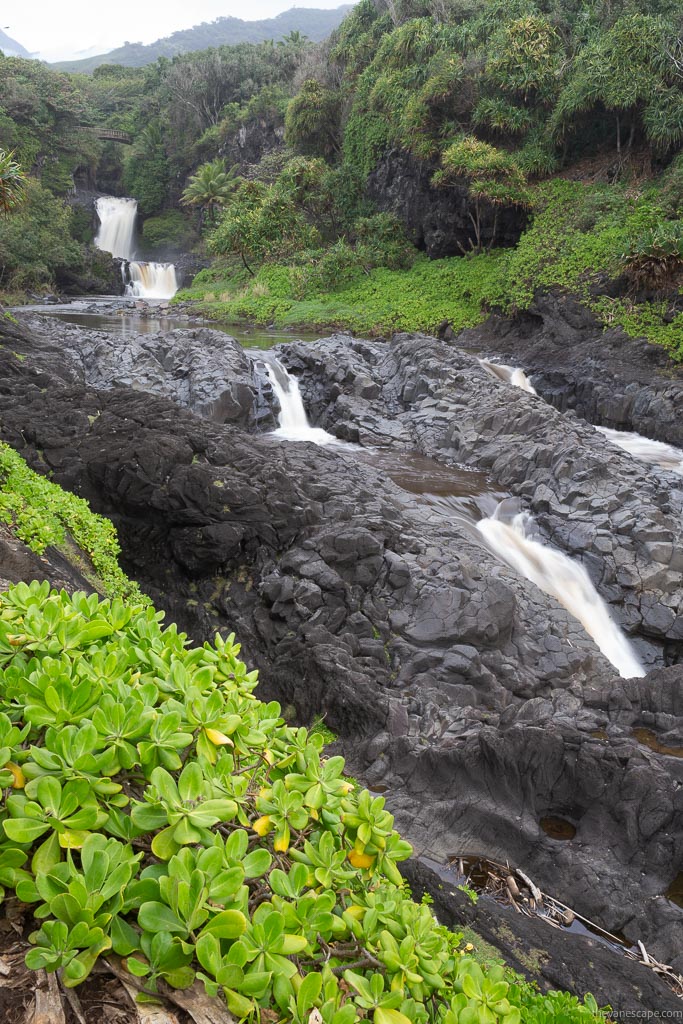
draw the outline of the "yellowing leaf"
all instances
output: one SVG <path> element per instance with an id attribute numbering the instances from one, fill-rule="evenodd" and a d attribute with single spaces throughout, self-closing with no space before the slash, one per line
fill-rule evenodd
<path id="1" fill-rule="evenodd" d="M 85 840 L 91 833 L 85 830 L 65 830 L 59 834 L 59 845 L 65 849 L 81 849 Z"/>
<path id="2" fill-rule="evenodd" d="M 357 868 L 370 868 L 374 862 L 375 858 L 365 853 L 360 853 L 354 849 L 348 853 L 348 859 L 352 865 Z"/>
<path id="3" fill-rule="evenodd" d="M 253 830 L 260 836 L 264 836 L 271 830 L 272 826 L 270 816 L 266 815 L 257 819 L 252 826 Z"/>
<path id="4" fill-rule="evenodd" d="M 12 786 L 15 789 L 23 789 L 26 781 L 23 771 L 18 765 L 10 761 L 4 766 L 6 770 L 10 771 L 14 779 Z"/>
<path id="5" fill-rule="evenodd" d="M 413 1024 L 408 1017 L 396 1010 L 390 1009 L 378 1008 L 375 1010 L 373 1020 L 375 1024 Z"/>
<path id="6" fill-rule="evenodd" d="M 206 728 L 205 733 L 210 742 L 216 746 L 227 745 L 234 746 L 233 741 L 225 734 L 217 730 L 210 728 Z"/>

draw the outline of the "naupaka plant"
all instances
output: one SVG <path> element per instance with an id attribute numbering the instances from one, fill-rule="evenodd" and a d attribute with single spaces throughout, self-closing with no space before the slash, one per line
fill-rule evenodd
<path id="1" fill-rule="evenodd" d="M 258 675 L 246 669 L 233 636 L 190 649 L 186 638 L 149 606 L 51 590 L 46 584 L 19 584 L 0 597 L 0 780 L 4 787 L 0 812 L 0 886 L 33 908 L 36 925 L 25 961 L 30 968 L 59 971 L 64 986 L 80 985 L 101 956 L 115 956 L 148 995 L 200 983 L 240 1021 L 260 1024 L 267 1009 L 270 1020 L 348 1024 L 370 1019 L 375 1024 L 520 1024 L 519 998 L 507 998 L 513 979 L 484 974 L 459 947 L 459 937 L 437 925 L 428 906 L 411 902 L 396 865 L 412 851 L 395 832 L 383 800 L 357 788 L 344 775 L 341 757 L 324 757 L 322 737 L 285 725 L 278 704 L 260 702 L 253 694 Z"/>

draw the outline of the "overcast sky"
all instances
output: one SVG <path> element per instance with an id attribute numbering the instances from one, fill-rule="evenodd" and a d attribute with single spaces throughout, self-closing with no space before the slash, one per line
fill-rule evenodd
<path id="1" fill-rule="evenodd" d="M 334 8 L 349 0 L 255 0 L 245 3 L 238 0 L 192 0 L 118 0 L 115 4 L 104 0 L 26 0 L 2 5 L 7 13 L 1 15 L 0 28 L 31 52 L 37 52 L 42 59 L 56 61 L 106 52 L 119 46 L 125 41 L 149 43 L 178 30 L 223 16 L 233 16 L 249 20 L 268 18 L 292 7 Z"/>

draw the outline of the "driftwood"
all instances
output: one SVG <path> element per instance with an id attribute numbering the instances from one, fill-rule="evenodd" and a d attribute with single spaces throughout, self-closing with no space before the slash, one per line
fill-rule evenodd
<path id="1" fill-rule="evenodd" d="M 577 920 L 589 930 L 603 937 L 622 952 L 624 956 L 648 967 L 665 979 L 676 995 L 683 997 L 683 976 L 676 973 L 671 966 L 657 962 L 639 939 L 631 949 L 619 938 L 558 900 L 542 891 L 525 872 L 518 868 L 514 871 L 530 895 L 524 896 L 508 865 L 481 860 L 481 866 L 487 874 L 486 883 L 477 887 L 479 891 L 511 905 L 518 913 L 539 918 L 554 927 L 569 927 Z M 460 857 L 454 860 L 461 875 L 468 878 L 468 884 L 472 884 L 467 875 L 464 858 Z"/>
<path id="2" fill-rule="evenodd" d="M 192 1017 L 196 1024 L 236 1024 L 235 1018 L 231 1015 L 226 1006 L 217 999 L 209 997 L 201 985 L 196 982 L 191 988 L 180 990 L 170 989 L 167 985 L 162 985 L 164 995 L 184 1010 Z"/>
<path id="3" fill-rule="evenodd" d="M 27 1024 L 67 1024 L 62 1004 L 60 991 L 57 979 L 54 973 L 48 974 L 42 970 L 37 973 L 34 1001 L 27 1018 Z"/>

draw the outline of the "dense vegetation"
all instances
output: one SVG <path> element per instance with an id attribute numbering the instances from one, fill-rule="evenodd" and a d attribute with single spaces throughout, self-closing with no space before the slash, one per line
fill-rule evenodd
<path id="1" fill-rule="evenodd" d="M 361 0 L 330 42 L 286 110 L 287 142 L 300 156 L 263 182 L 244 181 L 223 198 L 221 223 L 209 234 L 209 248 L 219 259 L 183 296 L 201 299 L 209 316 L 252 318 L 264 323 L 325 326 L 332 324 L 381 335 L 398 328 L 432 330 L 445 319 L 458 329 L 481 320 L 492 307 L 514 312 L 531 306 L 537 288 L 568 289 L 581 295 L 603 322 L 666 345 L 674 357 L 683 358 L 681 284 L 683 280 L 683 166 L 676 156 L 683 141 L 683 15 L 675 2 L 558 4 L 551 2 L 480 0 Z M 428 263 L 400 239 L 400 225 L 374 213 L 363 201 L 365 179 L 390 151 L 403 151 L 427 168 L 436 189 L 468 187 L 472 257 Z M 495 251 L 481 233 L 484 214 L 501 208 L 527 210 L 529 226 L 515 250 Z"/>
<path id="2" fill-rule="evenodd" d="M 92 513 L 86 501 L 65 491 L 44 477 L 30 470 L 22 458 L 6 444 L 0 443 L 0 523 L 5 523 L 34 553 L 43 554 L 49 546 L 60 550 L 102 592 L 110 596 L 131 596 L 143 601 L 139 587 L 125 576 L 117 562 L 120 549 L 116 532 L 110 521 Z"/>

